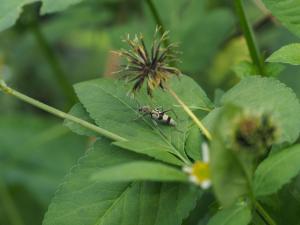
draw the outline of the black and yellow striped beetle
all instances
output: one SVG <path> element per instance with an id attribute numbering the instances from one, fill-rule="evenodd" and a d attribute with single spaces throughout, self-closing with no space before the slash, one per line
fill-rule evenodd
<path id="1" fill-rule="evenodd" d="M 173 110 L 163 110 L 159 108 L 154 108 L 154 109 L 149 106 L 142 106 L 140 107 L 139 107 L 138 111 L 142 114 L 139 118 L 144 116 L 149 115 L 151 119 L 159 123 L 171 126 L 176 126 L 176 122 L 173 118 L 166 114 L 168 112 Z"/>

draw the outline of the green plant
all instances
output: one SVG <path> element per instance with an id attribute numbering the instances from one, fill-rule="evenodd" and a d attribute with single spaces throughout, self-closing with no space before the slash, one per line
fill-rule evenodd
<path id="1" fill-rule="evenodd" d="M 270 225 L 283 224 L 299 224 L 299 219 L 296 214 L 299 210 L 299 194 L 288 222 L 279 218 L 284 210 L 278 207 L 286 204 L 291 195 L 286 189 L 286 184 L 295 184 L 299 190 L 300 150 L 299 140 L 300 128 L 300 103 L 294 91 L 275 78 L 281 70 L 277 63 L 300 65 L 299 44 L 293 44 L 283 47 L 264 60 L 257 43 L 242 0 L 235 0 L 235 7 L 250 54 L 249 61 L 239 64 L 236 72 L 242 79 L 227 91 L 221 92 L 214 102 L 210 100 L 205 91 L 188 75 L 156 77 L 162 74 L 143 74 L 143 80 L 151 78 L 149 87 L 134 86 L 135 98 L 130 98 L 127 94 L 131 87 L 125 81 L 106 78 L 100 78 L 77 83 L 73 86 L 79 101 L 66 113 L 27 96 L 11 88 L 4 79 L 0 80 L 1 91 L 65 120 L 63 124 L 76 134 L 90 138 L 89 148 L 64 180 L 53 197 L 43 221 L 43 225 L 90 225 L 94 224 L 113 225 L 170 225 L 193 224 L 225 225 L 262 224 Z M 270 0 L 263 0 L 265 4 L 285 26 L 299 36 L 299 17 L 296 9 L 300 9 L 300 1 L 281 3 Z M 162 106 L 166 109 L 173 109 L 177 127 L 158 124 L 147 116 L 139 118 L 138 106 Z M 23 225 L 22 219 L 6 186 L 6 180 L 11 178 L 8 162 L 0 184 L 0 194 L 6 203 L 4 207 L 12 225 Z M 31 132 L 24 137 L 24 151 L 33 152 L 40 148 L 47 150 L 48 137 L 65 135 L 66 130 L 60 127 L 40 137 L 39 141 L 25 142 Z M 156 1 L 146 0 L 147 5 L 156 25 L 160 26 L 163 37 L 169 24 L 163 24 L 163 19 L 155 5 Z M 0 23 L 0 30 L 13 24 L 23 3 L 17 0 L 7 3 L 7 7 L 15 7 L 13 18 L 5 15 Z M 42 13 L 65 9 L 66 3 L 51 5 L 49 1 L 43 0 Z M 145 51 L 145 47 L 136 42 L 133 46 L 133 52 L 123 51 L 131 60 L 140 59 L 134 53 L 139 50 Z M 78 150 L 83 147 L 79 139 L 68 137 L 60 140 L 75 144 L 69 147 Z M 12 155 L 25 164 L 31 158 L 17 156 L 18 148 L 12 144 Z M 34 191 L 39 190 L 39 182 L 33 183 L 29 178 L 28 187 Z M 39 131 L 44 127 L 34 126 L 34 119 L 28 121 L 25 125 L 33 126 L 33 130 Z M 172 68 L 167 72 L 179 74 L 179 70 L 164 64 L 161 69 Z M 7 131 L 10 124 L 5 119 L 1 123 Z M 166 47 L 171 46 L 167 38 L 160 41 Z M 43 169 L 43 157 L 37 167 Z M 63 79 L 64 86 L 68 90 L 69 84 Z M 144 63 L 137 71 L 142 72 L 145 67 Z M 11 143 L 4 134 L 5 143 Z M 61 157 L 57 152 L 52 157 Z M 73 4 L 81 2 L 77 0 L 69 3 Z M 11 153 L 5 152 L 5 157 Z M 277 197 L 279 203 L 274 202 Z"/>

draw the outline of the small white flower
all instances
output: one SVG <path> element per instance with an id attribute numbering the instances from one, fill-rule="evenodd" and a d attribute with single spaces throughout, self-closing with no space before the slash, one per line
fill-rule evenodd
<path id="1" fill-rule="evenodd" d="M 208 189 L 211 185 L 210 174 L 209 168 L 209 164 L 206 162 L 200 161 L 196 161 L 193 165 L 189 166 L 184 166 L 182 170 L 188 174 L 189 174 L 189 180 L 193 183 L 199 186 L 204 189 Z"/>
<path id="2" fill-rule="evenodd" d="M 182 168 L 185 173 L 189 174 L 189 180 L 193 183 L 199 186 L 204 189 L 206 189 L 210 188 L 211 184 L 210 174 L 209 165 L 210 158 L 209 155 L 209 149 L 208 145 L 206 141 L 204 141 L 201 146 L 202 154 L 202 161 L 196 161 L 193 165 L 189 166 L 185 166 Z"/>

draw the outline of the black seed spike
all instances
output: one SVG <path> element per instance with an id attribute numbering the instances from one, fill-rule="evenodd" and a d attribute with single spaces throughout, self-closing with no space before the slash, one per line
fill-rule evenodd
<path id="1" fill-rule="evenodd" d="M 133 40 L 130 40 L 130 36 L 128 36 L 126 41 L 129 45 L 130 49 L 121 51 L 121 55 L 125 56 L 128 62 L 127 66 L 123 67 L 124 76 L 128 82 L 134 82 L 132 90 L 133 93 L 139 91 L 143 85 L 144 82 L 147 82 L 147 91 L 148 95 L 152 97 L 153 90 L 157 87 L 164 89 L 164 84 L 168 79 L 170 75 L 180 75 L 180 71 L 173 67 L 169 66 L 169 62 L 177 58 L 173 50 L 176 46 L 173 44 L 168 45 L 166 48 L 162 49 L 162 42 L 167 39 L 169 33 L 164 33 L 161 38 L 157 38 L 158 32 L 158 28 L 154 36 L 154 37 L 150 52 L 146 47 L 143 36 L 141 35 L 138 36 L 136 35 Z"/>

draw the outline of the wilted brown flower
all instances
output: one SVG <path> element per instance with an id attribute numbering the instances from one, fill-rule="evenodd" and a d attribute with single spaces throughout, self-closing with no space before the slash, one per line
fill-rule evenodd
<path id="1" fill-rule="evenodd" d="M 276 142 L 278 134 L 278 129 L 273 122 L 269 114 L 264 114 L 260 116 L 248 116 L 243 118 L 239 121 L 237 129 L 235 133 L 235 137 L 236 141 L 240 147 L 251 149 L 256 149 L 262 154 Z"/>
<path id="2" fill-rule="evenodd" d="M 155 33 L 154 38 L 150 52 L 147 50 L 144 40 L 143 35 L 136 36 L 131 40 L 129 34 L 124 41 L 128 43 L 130 47 L 130 50 L 124 50 L 124 49 L 119 52 L 121 56 L 125 56 L 127 60 L 128 64 L 122 66 L 123 68 L 120 72 L 124 73 L 122 77 L 128 82 L 134 82 L 132 93 L 135 93 L 140 90 L 144 82 L 148 83 L 147 84 L 147 91 L 148 95 L 152 96 L 152 92 L 155 88 L 160 87 L 161 89 L 165 89 L 165 84 L 168 79 L 170 75 L 174 75 L 178 76 L 182 73 L 178 69 L 169 65 L 172 61 L 176 61 L 177 52 L 175 52 L 175 48 L 177 47 L 174 43 L 170 44 L 165 48 L 162 47 L 163 42 L 168 38 L 168 34 L 166 31 L 161 38 L 157 38 L 158 32 L 158 28 Z"/>

